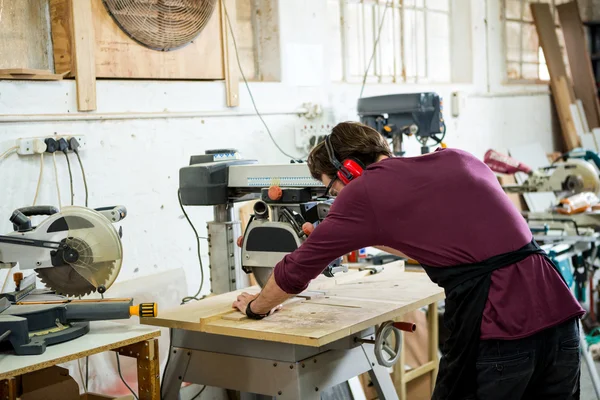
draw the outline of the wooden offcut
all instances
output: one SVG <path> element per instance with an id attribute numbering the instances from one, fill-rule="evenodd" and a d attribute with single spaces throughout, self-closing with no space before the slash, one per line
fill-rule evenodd
<path id="1" fill-rule="evenodd" d="M 580 142 L 570 113 L 570 105 L 575 103 L 575 95 L 565 67 L 556 32 L 554 20 L 549 5 L 544 3 L 531 3 L 530 6 L 536 27 L 540 43 L 544 53 L 545 58 L 551 78 L 551 87 L 559 117 L 566 149 L 571 150 L 579 146 Z M 564 79 L 564 83 L 560 83 L 560 79 Z"/>
<path id="2" fill-rule="evenodd" d="M 600 127 L 600 106 L 598 100 L 595 81 L 583 25 L 580 15 L 578 6 L 576 1 L 574 1 L 557 6 L 557 8 L 563 33 L 572 76 L 574 93 L 576 98 L 582 101 L 589 127 L 592 128 Z"/>
<path id="3" fill-rule="evenodd" d="M 222 335 L 310 346 L 322 346 L 353 334 L 388 320 L 396 320 L 405 314 L 443 299 L 443 289 L 432 283 L 425 273 L 413 272 L 405 272 L 401 262 L 386 264 L 382 272 L 372 275 L 364 271 L 351 271 L 332 278 L 321 276 L 310 284 L 308 290 L 316 292 L 325 292 L 325 296 L 309 299 L 295 298 L 285 303 L 282 309 L 266 319 L 258 321 L 246 318 L 232 318 L 228 316 L 234 313 L 241 314 L 231 307 L 240 292 L 244 291 L 254 294 L 260 291 L 260 287 L 253 287 L 216 296 L 161 312 L 157 318 L 146 318 L 142 320 L 144 324 L 197 331 Z"/>
<path id="4" fill-rule="evenodd" d="M 96 81 L 95 58 L 94 53 L 95 39 L 94 24 L 92 8 L 92 0 L 70 0 L 70 10 L 71 32 L 73 33 L 72 42 L 73 69 L 76 78 L 77 94 L 78 111 L 91 111 L 96 110 Z"/>
<path id="5" fill-rule="evenodd" d="M 23 68 L 9 68 L 7 69 L 0 69 L 0 80 L 44 80 L 42 81 L 63 80 L 63 75 L 59 74 L 54 74 L 47 70 L 42 70 Z"/>

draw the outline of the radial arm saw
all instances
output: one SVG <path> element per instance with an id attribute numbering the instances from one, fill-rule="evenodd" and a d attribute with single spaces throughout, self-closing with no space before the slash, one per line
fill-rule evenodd
<path id="1" fill-rule="evenodd" d="M 325 189 L 322 183 L 312 178 L 306 163 L 295 163 L 276 165 L 260 165 L 254 160 L 242 160 L 235 150 L 215 150 L 191 158 L 190 165 L 181 169 L 179 195 L 183 205 L 194 206 L 214 206 L 214 220 L 207 224 L 209 247 L 211 289 L 216 295 L 250 286 L 248 275 L 251 271 L 261 287 L 265 285 L 275 266 L 285 255 L 293 251 L 301 245 L 313 227 L 326 217 L 333 200 L 320 197 Z M 234 203 L 257 199 L 252 215 L 242 237 L 240 223 L 233 215 Z M 328 276 L 347 269 L 337 258 L 322 272 Z"/>

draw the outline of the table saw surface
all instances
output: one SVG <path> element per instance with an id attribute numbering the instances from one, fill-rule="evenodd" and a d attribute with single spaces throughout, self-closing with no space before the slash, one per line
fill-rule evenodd
<path id="1" fill-rule="evenodd" d="M 196 331 L 221 335 L 319 347 L 361 331 L 388 320 L 399 320 L 402 315 L 443 299 L 444 295 L 443 289 L 432 283 L 424 272 L 405 272 L 403 262 L 395 262 L 384 265 L 383 271 L 372 275 L 367 271 L 352 269 L 348 272 L 338 274 L 333 279 L 321 276 L 313 281 L 304 294 L 306 298 L 297 297 L 286 301 L 282 310 L 263 320 L 252 320 L 231 307 L 240 292 L 257 293 L 261 290 L 256 286 L 237 291 L 210 297 L 172 309 L 159 312 L 159 317 L 141 319 L 143 324 Z"/>

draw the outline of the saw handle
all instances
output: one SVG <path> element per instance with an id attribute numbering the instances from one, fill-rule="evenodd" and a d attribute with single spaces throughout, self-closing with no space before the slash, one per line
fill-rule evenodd
<path id="1" fill-rule="evenodd" d="M 10 218 L 10 222 L 12 222 L 15 231 L 21 232 L 30 231 L 32 228 L 31 221 L 28 217 L 32 216 L 43 215 L 47 215 L 49 216 L 58 213 L 59 211 L 56 207 L 52 206 L 33 206 L 29 207 L 25 207 L 15 210 Z"/>

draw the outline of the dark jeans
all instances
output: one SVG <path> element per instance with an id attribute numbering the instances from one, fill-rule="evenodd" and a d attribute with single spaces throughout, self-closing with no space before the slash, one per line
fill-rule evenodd
<path id="1" fill-rule="evenodd" d="M 562 400 L 579 399 L 580 355 L 580 337 L 578 320 L 574 319 L 560 325 L 548 329 L 526 338 L 515 340 L 485 340 L 480 342 L 477 364 L 477 398 L 483 400 L 508 399 L 512 400 L 527 399 Z"/>

